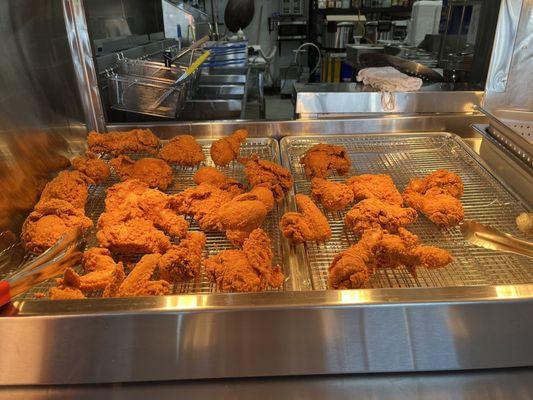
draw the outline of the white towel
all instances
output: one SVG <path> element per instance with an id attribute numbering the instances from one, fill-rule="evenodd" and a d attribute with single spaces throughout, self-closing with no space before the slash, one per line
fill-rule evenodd
<path id="1" fill-rule="evenodd" d="M 420 78 L 412 77 L 404 74 L 392 67 L 373 67 L 360 70 L 356 78 L 358 82 L 363 82 L 363 84 L 372 86 L 382 92 L 382 105 L 385 110 L 390 111 L 394 110 L 395 104 L 393 92 L 403 92 L 419 90 L 422 85 L 422 81 Z"/>

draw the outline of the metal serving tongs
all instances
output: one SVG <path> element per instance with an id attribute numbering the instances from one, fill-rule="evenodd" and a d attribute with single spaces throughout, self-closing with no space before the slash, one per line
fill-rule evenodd
<path id="1" fill-rule="evenodd" d="M 80 250 L 83 245 L 81 229 L 78 227 L 70 232 L 66 233 L 56 244 L 36 258 L 28 263 L 22 266 L 20 270 L 5 280 L 0 282 L 0 307 L 10 302 L 12 298 L 27 291 L 36 285 L 53 277 L 62 273 L 68 267 L 76 266 L 81 260 L 82 254 Z"/>
<path id="2" fill-rule="evenodd" d="M 465 239 L 476 246 L 494 250 L 512 253 L 533 257 L 533 243 L 523 240 L 518 239 L 508 234 L 502 232 L 494 228 L 486 226 L 477 222 L 469 220 L 465 220 L 462 224 L 460 228 L 463 236 Z"/>

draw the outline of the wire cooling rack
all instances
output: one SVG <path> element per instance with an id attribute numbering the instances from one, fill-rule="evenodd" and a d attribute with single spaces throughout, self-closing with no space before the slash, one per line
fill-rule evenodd
<path id="1" fill-rule="evenodd" d="M 412 178 L 425 176 L 437 169 L 445 169 L 459 174 L 464 182 L 465 193 L 462 199 L 465 211 L 465 217 L 494 227 L 520 237 L 524 236 L 516 228 L 515 219 L 518 214 L 527 210 L 517 197 L 490 173 L 458 137 L 445 133 L 410 135 L 390 135 L 308 136 L 286 137 L 281 142 L 282 160 L 294 175 L 296 193 L 310 194 L 310 183 L 298 161 L 308 149 L 318 143 L 341 145 L 347 149 L 352 162 L 350 175 L 342 176 L 335 175 L 327 179 L 341 182 L 352 174 L 389 174 L 401 192 Z M 409 230 L 418 235 L 422 243 L 441 247 L 451 252 L 455 260 L 445 268 L 435 270 L 417 269 L 417 277 L 413 276 L 404 268 L 379 270 L 369 282 L 370 288 L 431 287 L 443 287 L 477 285 L 495 285 L 529 283 L 533 282 L 533 259 L 494 251 L 473 246 L 464 241 L 458 227 L 441 230 L 420 214 L 418 221 L 409 226 Z M 327 270 L 334 256 L 357 241 L 355 234 L 345 229 L 343 219 L 348 210 L 341 212 L 330 212 L 323 210 L 329 221 L 332 231 L 332 239 L 324 244 L 305 244 L 305 254 L 314 290 L 323 290 L 327 288 Z"/>

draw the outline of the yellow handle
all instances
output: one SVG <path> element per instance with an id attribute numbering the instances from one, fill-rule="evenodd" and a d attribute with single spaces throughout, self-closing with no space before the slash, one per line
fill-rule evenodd
<path id="1" fill-rule="evenodd" d="M 210 51 L 207 51 L 201 55 L 191 66 L 189 66 L 185 73 L 185 76 L 188 76 L 192 74 L 197 69 L 201 66 L 210 55 Z"/>

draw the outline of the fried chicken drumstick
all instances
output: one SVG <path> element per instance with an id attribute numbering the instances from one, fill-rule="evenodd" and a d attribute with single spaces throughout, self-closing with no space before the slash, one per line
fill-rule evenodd
<path id="1" fill-rule="evenodd" d="M 155 158 L 143 158 L 136 161 L 127 156 L 120 156 L 111 160 L 110 164 L 114 169 L 122 182 L 128 179 L 136 179 L 146 183 L 152 188 L 157 188 L 164 191 L 168 188 L 172 181 L 172 169 L 165 161 Z"/>
<path id="2" fill-rule="evenodd" d="M 222 138 L 212 143 L 210 151 L 211 158 L 216 165 L 221 166 L 226 166 L 238 157 L 240 151 L 240 147 L 248 137 L 248 133 L 246 129 L 239 129 L 232 133 L 230 136 Z"/>
<path id="3" fill-rule="evenodd" d="M 101 183 L 107 180 L 110 176 L 110 171 L 109 167 L 103 160 L 99 158 L 95 155 L 91 153 L 87 153 L 86 156 L 80 156 L 76 157 L 71 160 L 71 164 L 74 169 L 80 172 L 85 175 L 91 179 L 96 183 Z"/>
<path id="4" fill-rule="evenodd" d="M 216 255 L 211 257 L 204 261 L 205 266 L 210 278 L 214 281 L 219 290 L 225 292 L 256 292 L 265 290 L 269 288 L 278 288 L 283 284 L 284 276 L 279 266 L 272 267 L 273 254 L 269 237 L 262 229 L 255 229 L 244 242 L 243 250 L 225 250 Z"/>
<path id="5" fill-rule="evenodd" d="M 91 132 L 88 134 L 87 141 L 89 151 L 93 153 L 108 153 L 114 155 L 118 155 L 127 152 L 147 152 L 155 155 L 160 144 L 159 140 L 150 129 L 132 129 L 134 130 L 122 132 L 117 131 L 100 134 L 101 133 Z"/>
<path id="6" fill-rule="evenodd" d="M 205 156 L 200 145 L 198 143 L 192 135 L 180 135 L 173 138 L 160 149 L 159 157 L 170 164 L 174 164 L 182 166 L 191 167 L 198 165 L 205 160 Z"/>
<path id="7" fill-rule="evenodd" d="M 343 146 L 339 146 L 319 143 L 308 149 L 300 161 L 300 164 L 303 165 L 307 177 L 313 177 L 324 178 L 335 172 L 341 175 L 347 174 L 351 166 L 351 161 L 347 152 Z"/>
<path id="8" fill-rule="evenodd" d="M 424 178 L 412 180 L 405 189 L 403 197 L 407 204 L 423 213 L 427 218 L 441 228 L 457 226 L 464 218 L 464 210 L 462 204 L 459 199 L 465 190 L 461 179 L 457 174 L 444 170 L 438 170 Z"/>
<path id="9" fill-rule="evenodd" d="M 311 182 L 311 193 L 327 210 L 334 211 L 338 211 L 343 210 L 351 204 L 354 200 L 354 195 L 352 189 L 348 186 L 342 183 L 328 181 L 328 180 L 320 178 L 313 178 Z"/>
<path id="10" fill-rule="evenodd" d="M 331 230 L 328 222 L 325 216 L 309 197 L 298 193 L 295 197 L 296 204 L 299 212 L 289 212 L 284 214 L 280 222 L 280 228 L 284 236 L 288 238 L 292 243 L 297 244 L 309 241 L 318 242 L 328 241 L 331 237 Z"/>

